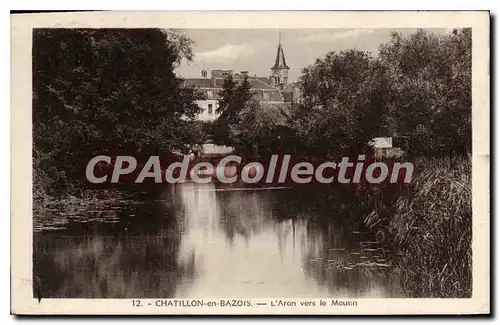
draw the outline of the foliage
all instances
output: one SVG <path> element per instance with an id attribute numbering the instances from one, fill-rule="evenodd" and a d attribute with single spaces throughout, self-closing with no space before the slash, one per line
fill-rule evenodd
<path id="1" fill-rule="evenodd" d="M 296 113 L 293 127 L 302 143 L 303 148 L 307 148 L 306 154 L 327 155 L 348 150 L 362 150 L 373 136 L 382 132 L 384 124 L 383 116 L 386 99 L 385 93 L 386 82 L 382 68 L 378 61 L 366 52 L 352 50 L 338 53 L 330 52 L 323 58 L 318 59 L 314 64 L 304 69 L 300 80 L 303 96 L 301 107 Z"/>
<path id="2" fill-rule="evenodd" d="M 84 178 L 82 170 L 91 155 L 108 151 L 123 151 L 130 155 L 139 152 L 146 154 L 166 153 L 183 148 L 192 138 L 190 125 L 187 120 L 195 116 L 199 109 L 194 102 L 195 96 L 192 89 L 182 87 L 182 80 L 175 76 L 174 69 L 182 58 L 191 58 L 190 40 L 178 32 L 153 29 L 35 29 L 33 35 L 33 138 L 38 157 L 37 167 L 44 171 L 53 182 L 47 187 L 53 192 L 73 191 Z"/>
<path id="3" fill-rule="evenodd" d="M 290 122 L 285 105 L 281 103 L 270 103 L 260 102 L 256 100 L 250 100 L 245 106 L 238 116 L 237 120 L 230 127 L 230 135 L 231 143 L 240 151 L 252 153 L 252 155 L 261 154 L 274 154 L 292 146 L 288 143 L 290 131 L 288 126 Z"/>
<path id="4" fill-rule="evenodd" d="M 471 95 L 471 57 L 472 41 L 470 29 L 461 29 L 445 35 L 436 35 L 421 30 L 406 37 L 394 33 L 390 42 L 382 46 L 380 50 L 380 60 L 386 69 L 390 81 L 390 86 L 387 90 L 390 100 L 386 102 L 392 127 L 392 133 L 409 136 L 410 149 L 413 153 L 429 155 L 433 154 L 448 155 L 457 152 L 462 154 L 471 151 L 472 124 L 471 115 L 472 100 Z"/>
<path id="5" fill-rule="evenodd" d="M 224 79 L 223 88 L 220 92 L 221 99 L 216 112 L 221 115 L 214 124 L 213 127 L 213 136 L 215 142 L 227 145 L 234 145 L 231 141 L 230 131 L 231 125 L 237 123 L 240 114 L 243 110 L 247 102 L 252 99 L 251 87 L 246 76 L 241 83 L 236 82 L 230 74 L 229 76 Z"/>

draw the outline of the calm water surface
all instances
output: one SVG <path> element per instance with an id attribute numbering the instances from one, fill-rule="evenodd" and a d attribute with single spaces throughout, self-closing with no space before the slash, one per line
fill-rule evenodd
<path id="1" fill-rule="evenodd" d="M 392 252 L 383 248 L 373 235 L 363 229 L 355 212 L 356 202 L 343 202 L 341 197 L 331 200 L 322 190 L 304 189 L 274 189 L 222 188 L 214 184 L 199 184 L 187 183 L 166 188 L 160 195 L 142 195 L 130 200 L 96 200 L 95 204 L 53 207 L 46 212 L 36 217 L 34 241 L 34 269 L 44 297 L 107 297 L 112 298 L 229 297 L 402 297 L 399 277 L 391 260 Z"/>

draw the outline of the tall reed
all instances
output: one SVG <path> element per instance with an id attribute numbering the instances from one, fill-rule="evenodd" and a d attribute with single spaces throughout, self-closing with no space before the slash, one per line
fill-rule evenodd
<path id="1" fill-rule="evenodd" d="M 375 205 L 372 212 L 363 219 L 366 225 L 378 232 L 387 233 L 386 241 L 398 250 L 400 271 L 403 275 L 405 290 L 415 297 L 470 297 L 472 288 L 472 210 L 471 157 L 466 157 L 422 158 L 415 163 L 415 171 L 412 182 L 399 191 L 399 194 L 387 193 L 394 197 L 389 205 L 383 204 Z M 388 188 L 383 191 L 389 192 L 395 190 Z"/>

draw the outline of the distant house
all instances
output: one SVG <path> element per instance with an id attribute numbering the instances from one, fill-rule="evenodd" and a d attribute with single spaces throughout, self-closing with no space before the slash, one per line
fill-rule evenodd
<path id="1" fill-rule="evenodd" d="M 223 89 L 224 79 L 231 75 L 234 81 L 241 83 L 246 77 L 250 84 L 254 99 L 267 104 L 290 104 L 298 101 L 300 94 L 298 88 L 295 83 L 288 83 L 288 72 L 290 69 L 286 62 L 280 36 L 276 57 L 274 64 L 271 68 L 271 76 L 265 77 L 251 76 L 248 71 L 242 71 L 233 74 L 233 70 L 211 70 L 209 79 L 207 70 L 201 71 L 201 78 L 188 78 L 184 79 L 184 87 L 193 87 L 200 92 L 202 99 L 198 100 L 197 103 L 201 109 L 201 113 L 197 117 L 198 120 L 207 121 L 212 121 L 218 118 L 217 110 L 219 106 L 220 97 L 220 93 Z"/>
<path id="2" fill-rule="evenodd" d="M 376 149 L 381 149 L 392 148 L 392 137 L 375 137 L 377 138 L 373 138 L 371 142 L 369 144 L 375 148 Z"/>
<path id="3" fill-rule="evenodd" d="M 221 100 L 220 93 L 223 89 L 224 79 L 226 75 L 220 72 L 223 70 L 213 70 L 210 78 L 187 78 L 184 82 L 184 86 L 189 87 L 194 87 L 202 95 L 203 99 L 198 100 L 197 103 L 203 111 L 198 115 L 198 119 L 205 121 L 214 120 L 220 116 L 216 111 L 219 106 L 219 101 Z M 258 78 L 254 77 L 247 77 L 251 87 L 251 91 L 255 99 L 262 102 L 277 103 L 283 103 L 284 99 L 280 90 Z M 240 74 L 232 74 L 232 70 L 225 70 L 232 75 L 235 82 L 242 83 L 245 77 L 245 72 L 241 72 Z"/>
<path id="4" fill-rule="evenodd" d="M 373 148 L 375 159 L 379 160 L 385 158 L 401 158 L 406 154 L 404 150 L 405 148 L 398 147 L 394 147 L 393 144 L 401 141 L 393 141 L 395 140 L 399 140 L 399 138 L 387 137 L 375 137 L 367 144 Z"/>

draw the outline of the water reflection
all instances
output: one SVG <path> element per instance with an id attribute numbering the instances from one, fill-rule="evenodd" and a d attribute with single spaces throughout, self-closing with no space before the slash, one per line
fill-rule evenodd
<path id="1" fill-rule="evenodd" d="M 44 223 L 37 223 L 34 244 L 34 272 L 38 277 L 45 297 L 243 297 L 315 297 L 326 296 L 359 297 L 365 296 L 394 297 L 402 295 L 398 276 L 391 264 L 389 252 L 385 250 L 351 218 L 347 218 L 349 207 L 340 200 L 324 200 L 325 193 L 295 189 L 258 190 L 246 189 L 222 188 L 214 184 L 198 184 L 188 183 L 167 188 L 160 198 L 144 197 L 131 201 L 110 204 L 101 208 L 85 207 L 69 213 L 61 207 L 43 217 Z"/>

